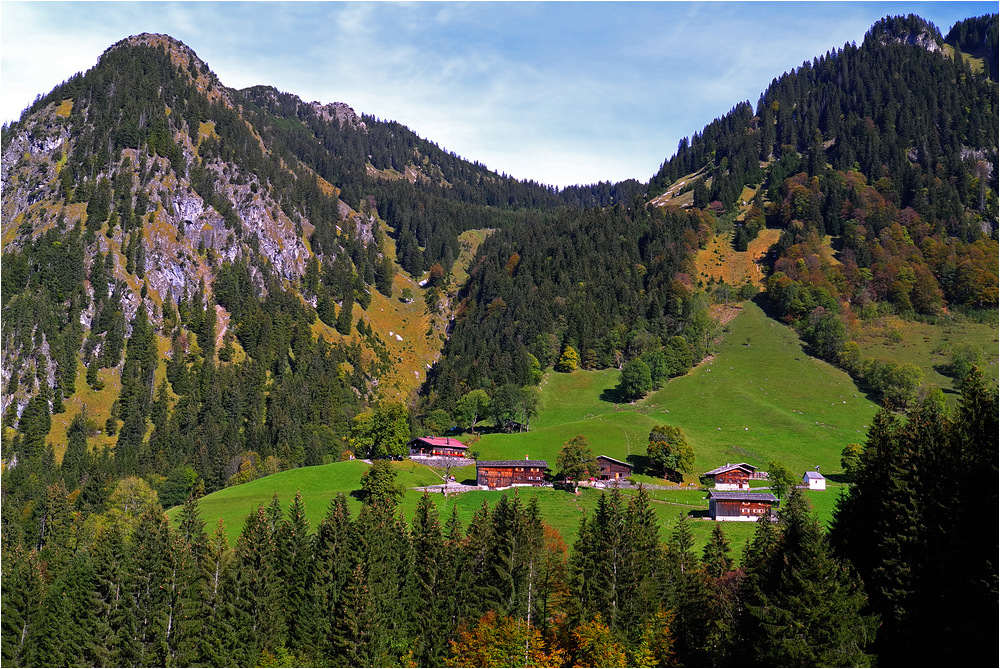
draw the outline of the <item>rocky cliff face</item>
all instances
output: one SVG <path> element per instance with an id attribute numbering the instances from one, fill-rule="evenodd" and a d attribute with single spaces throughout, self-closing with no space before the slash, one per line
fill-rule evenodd
<path id="1" fill-rule="evenodd" d="M 311 255 L 310 236 L 316 228 L 308 208 L 296 202 L 291 192 L 297 179 L 321 180 L 307 168 L 277 159 L 256 128 L 242 118 L 235 96 L 191 49 L 167 35 L 140 34 L 123 40 L 110 47 L 101 58 L 121 57 L 133 48 L 166 55 L 184 100 L 163 98 L 166 86 L 160 86 L 159 98 L 129 99 L 110 75 L 112 83 L 100 92 L 115 104 L 140 106 L 137 131 L 148 139 L 115 149 L 116 138 L 127 122 L 103 125 L 91 84 L 87 99 L 82 95 L 54 100 L 36 109 L 4 133 L 0 175 L 3 252 L 24 251 L 57 223 L 61 229 L 88 228 L 88 250 L 83 275 L 90 274 L 93 252 L 112 255 L 108 292 L 118 291 L 128 337 L 136 311 L 145 300 L 158 307 L 169 301 L 176 304 L 203 284 L 209 296 L 221 264 L 241 260 L 247 264 L 256 294 L 263 296 L 269 276 L 297 291 Z M 5 338 L 3 351 L 4 387 L 14 370 L 47 369 L 46 376 L 55 375 L 58 364 L 43 335 L 41 348 L 29 336 L 30 352 L 21 341 Z M 233 155 L 246 146 L 219 148 L 232 139 L 219 136 L 214 110 L 222 108 L 235 112 L 243 143 L 258 143 L 263 160 L 269 161 L 268 178 Z M 359 213 L 337 198 L 339 191 L 323 181 L 322 190 L 331 198 L 345 241 L 349 231 L 364 247 L 375 242 L 375 215 Z M 361 118 L 344 103 L 309 103 L 323 119 L 364 128 Z M 35 389 L 23 387 L 4 399 L 4 408 L 16 401 L 19 414 Z M 102 223 L 94 218 L 102 188 L 106 188 L 111 214 Z M 96 305 L 85 304 L 80 311 L 80 323 L 89 330 Z M 161 136 L 150 132 L 151 119 L 166 112 Z M 345 249 L 325 244 L 323 259 L 331 260 Z M 221 311 L 218 338 L 224 337 L 229 314 Z M 162 310 L 149 310 L 156 326 L 162 324 Z M 73 178 L 65 171 L 70 160 L 76 160 Z M 93 79 L 101 64 L 82 77 Z"/>

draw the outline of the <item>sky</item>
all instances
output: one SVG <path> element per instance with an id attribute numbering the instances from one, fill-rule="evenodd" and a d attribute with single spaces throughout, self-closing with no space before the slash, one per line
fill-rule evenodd
<path id="1" fill-rule="evenodd" d="M 774 78 L 849 42 L 861 43 L 872 23 L 887 15 L 915 13 L 933 22 L 944 35 L 957 20 L 997 12 L 997 2 L 405 2 L 4 2 L 0 2 L 0 122 L 11 123 L 36 98 L 76 73 L 91 68 L 110 45 L 130 35 L 146 32 L 169 34 L 190 46 L 229 88 L 267 84 L 310 101 L 347 103 L 357 112 L 399 122 L 447 150 L 511 176 L 557 186 L 635 179 L 646 183 L 676 150 L 678 143 L 746 99 L 754 103 Z"/>

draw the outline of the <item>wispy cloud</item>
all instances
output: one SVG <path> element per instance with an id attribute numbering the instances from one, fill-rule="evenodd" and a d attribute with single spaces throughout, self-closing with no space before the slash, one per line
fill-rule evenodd
<path id="1" fill-rule="evenodd" d="M 327 2 L 3 2 L 0 6 L 0 117 L 10 122 L 34 99 L 73 74 L 91 67 L 104 49 L 123 37 L 144 31 L 169 33 L 195 49 L 229 87 L 270 84 L 309 100 L 346 102 L 362 112 L 401 122 L 449 150 L 515 176 L 560 185 L 629 178 L 648 179 L 679 141 L 745 99 L 754 102 L 773 78 L 851 40 L 860 42 L 870 24 L 885 14 L 918 13 L 936 22 L 944 33 L 955 19 L 996 11 L 996 3 L 912 2 L 669 2 L 441 3 Z"/>

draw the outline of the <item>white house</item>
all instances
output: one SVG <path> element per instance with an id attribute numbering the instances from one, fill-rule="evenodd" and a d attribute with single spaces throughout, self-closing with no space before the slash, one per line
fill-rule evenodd
<path id="1" fill-rule="evenodd" d="M 817 471 L 808 471 L 804 473 L 803 480 L 803 485 L 807 487 L 811 490 L 826 490 L 826 479 Z"/>

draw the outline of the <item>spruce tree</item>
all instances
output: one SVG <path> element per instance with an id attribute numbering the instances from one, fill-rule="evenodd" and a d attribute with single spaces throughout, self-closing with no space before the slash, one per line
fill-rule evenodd
<path id="1" fill-rule="evenodd" d="M 288 647 L 294 650 L 308 649 L 309 645 L 307 632 L 308 626 L 303 619 L 307 607 L 312 575 L 313 549 L 313 538 L 309 531 L 301 494 L 298 490 L 286 517 L 279 526 L 276 535 L 275 566 L 283 584 L 282 605 L 287 633 Z"/>
<path id="2" fill-rule="evenodd" d="M 811 513 L 803 493 L 796 488 L 792 490 L 780 514 L 782 525 L 780 537 L 771 559 L 766 559 L 760 566 L 761 571 L 753 581 L 754 587 L 747 597 L 746 610 L 752 624 L 753 633 L 749 640 L 755 661 L 770 666 L 869 666 L 874 658 L 866 651 L 874 640 L 877 618 L 866 614 L 866 598 L 861 583 L 849 568 L 833 557 L 822 529 Z"/>
<path id="3" fill-rule="evenodd" d="M 413 601 L 419 603 L 413 613 L 414 619 L 413 632 L 416 639 L 413 658 L 420 666 L 440 666 L 448 651 L 447 640 L 451 629 L 447 612 L 448 600 L 456 595 L 450 586 L 454 575 L 449 569 L 445 545 L 436 508 L 426 492 L 421 498 L 415 511 L 411 529 L 411 539 L 413 547 L 413 578 L 411 582 L 413 590 Z"/>

